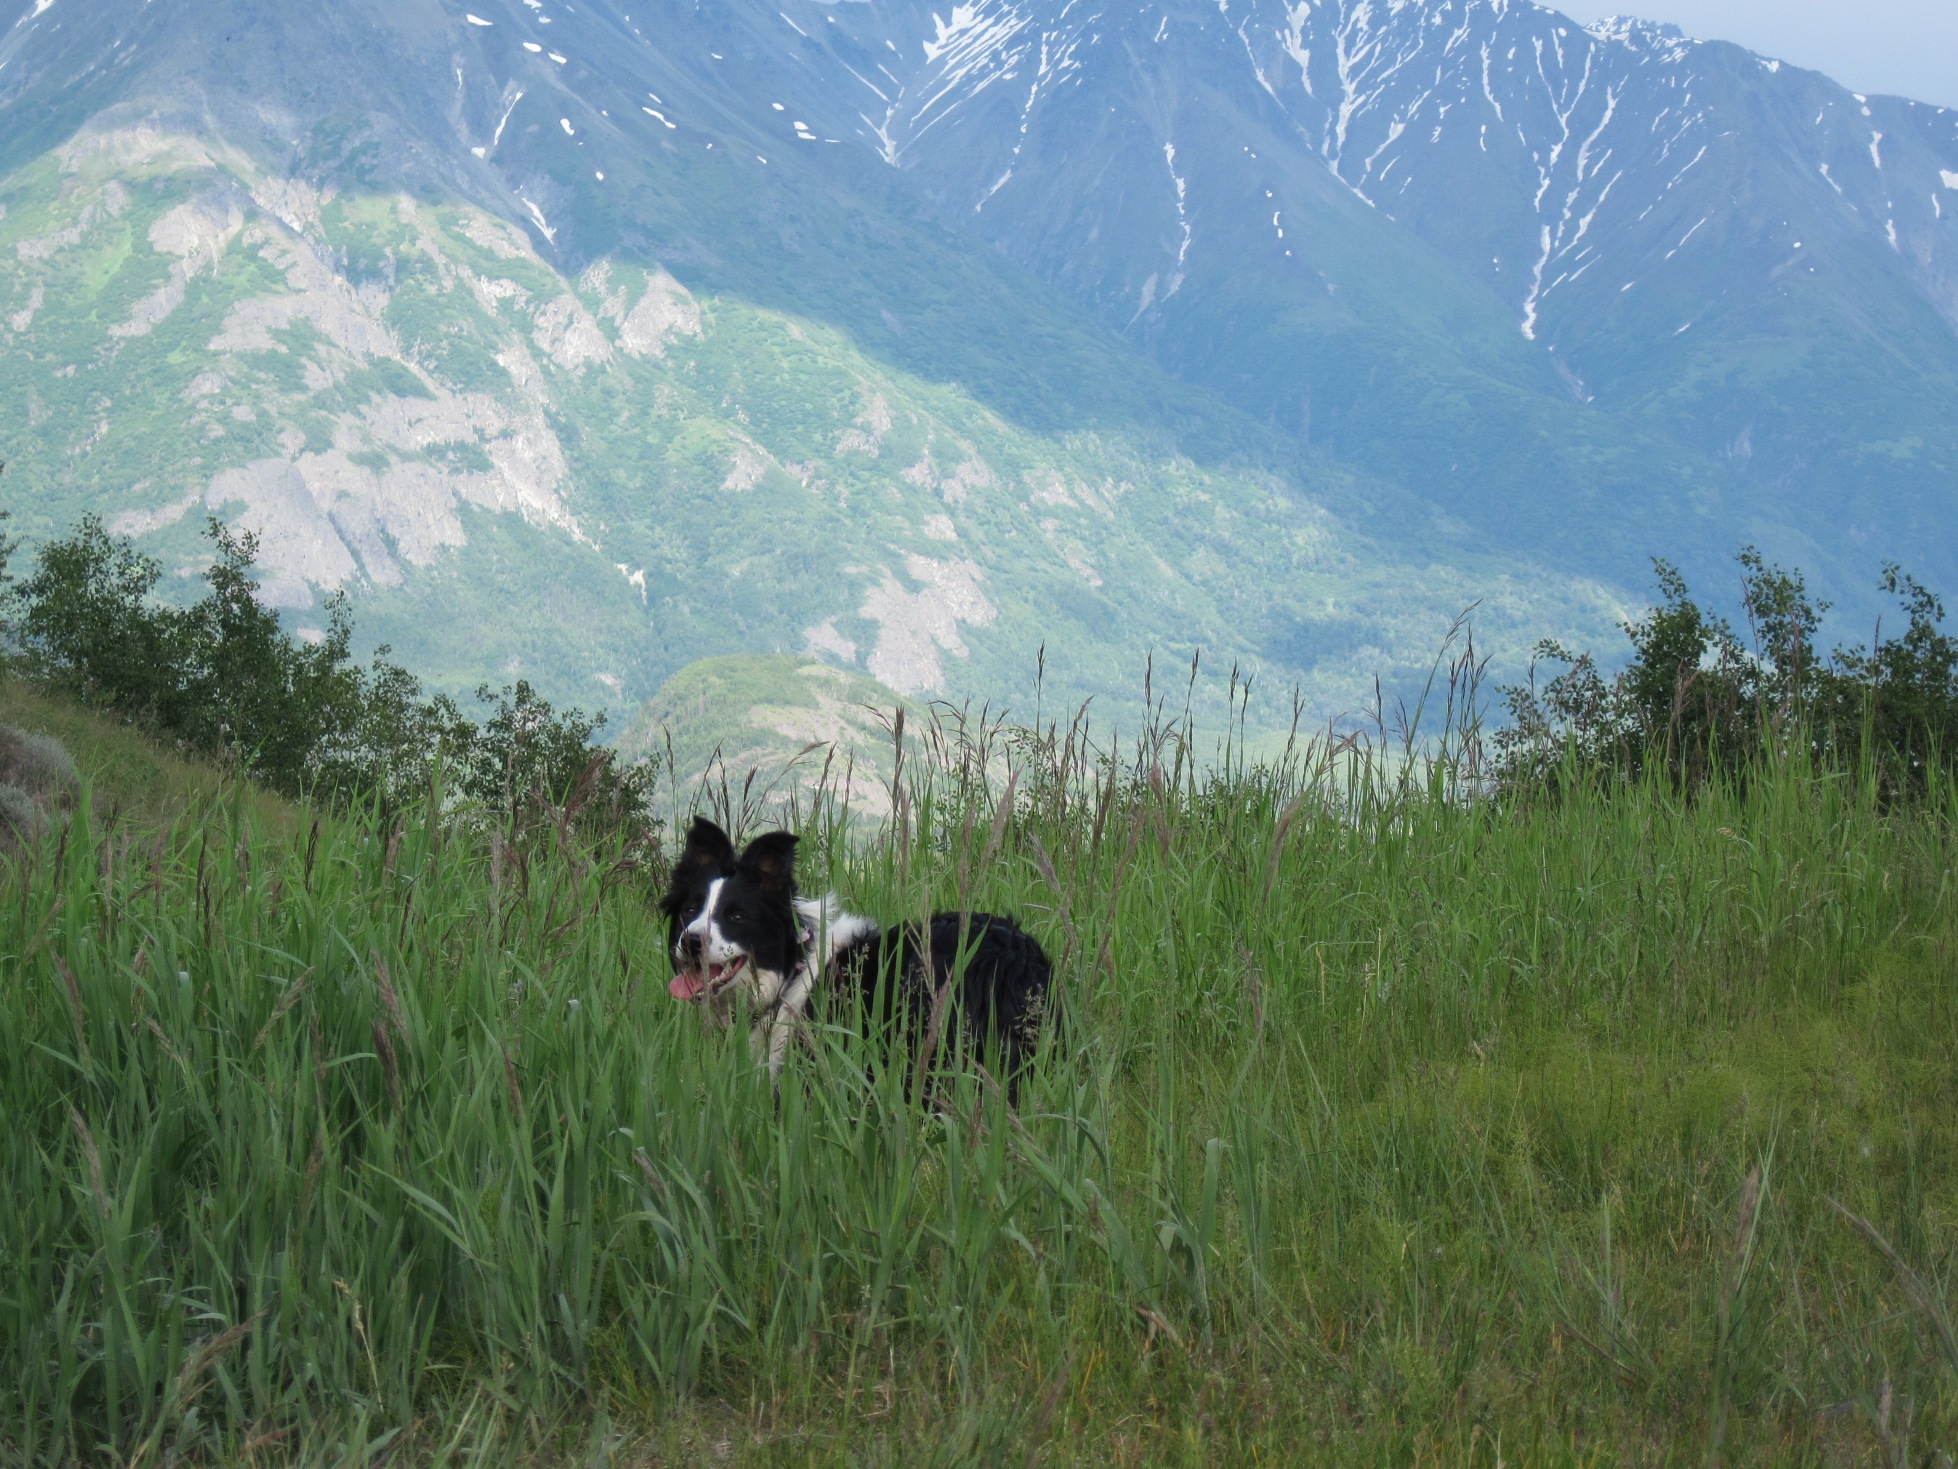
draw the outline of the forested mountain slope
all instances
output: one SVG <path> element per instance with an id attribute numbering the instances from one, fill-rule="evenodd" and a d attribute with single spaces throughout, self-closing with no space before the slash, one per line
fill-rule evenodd
<path id="1" fill-rule="evenodd" d="M 1512 4 L 971 4 L 363 0 L 328 8 L 7 0 L 0 21 L 0 374 L 9 502 L 33 534 L 95 509 L 188 574 L 209 512 L 259 530 L 270 591 L 302 627 L 332 589 L 354 593 L 365 630 L 449 685 L 522 672 L 557 695 L 625 708 L 702 656 L 810 652 L 903 691 L 1024 698 L 1043 641 L 1055 693 L 1128 696 L 1150 651 L 1255 667 L 1267 721 L 1301 680 L 1321 711 L 1356 705 L 1375 672 L 1411 677 L 1456 609 L 1480 599 L 1483 634 L 1512 658 L 1540 632 L 1594 638 L 1640 591 L 1653 552 L 1705 571 L 1745 538 L 1806 564 L 1853 608 L 1886 558 L 1949 582 L 1955 303 L 1950 271 L 1958 126 L 1947 112 L 1844 93 L 1821 78 L 1625 23 L 1586 31 L 1544 9 Z"/>

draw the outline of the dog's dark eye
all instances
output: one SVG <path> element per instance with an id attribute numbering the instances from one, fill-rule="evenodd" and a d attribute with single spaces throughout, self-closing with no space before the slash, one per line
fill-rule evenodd
<path id="1" fill-rule="evenodd" d="M 743 916 L 742 910 L 738 906 L 729 908 L 725 911 L 724 916 L 727 920 L 739 922 Z"/>

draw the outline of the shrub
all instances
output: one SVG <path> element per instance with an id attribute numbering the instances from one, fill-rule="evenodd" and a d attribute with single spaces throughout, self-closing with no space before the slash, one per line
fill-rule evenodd
<path id="1" fill-rule="evenodd" d="M 1854 738 L 1843 753 L 1865 747 L 1882 763 L 1887 780 L 1914 794 L 1924 792 L 1933 764 L 1958 758 L 1958 640 L 1940 630 L 1945 613 L 1942 601 L 1897 567 L 1886 568 L 1882 589 L 1899 599 L 1907 618 L 1903 636 L 1884 641 L 1880 627 L 1869 651 L 1838 650 L 1834 677 L 1826 683 L 1819 703 L 1823 729 Z"/>
<path id="2" fill-rule="evenodd" d="M 29 845 L 39 839 L 44 819 L 40 809 L 29 794 L 17 786 L 0 783 L 0 850 Z"/>
<path id="3" fill-rule="evenodd" d="M 1889 793 L 1922 792 L 1932 765 L 1958 751 L 1958 641 L 1939 631 L 1945 610 L 1938 599 L 1894 566 L 1887 569 L 1882 587 L 1902 602 L 1908 627 L 1902 637 L 1885 642 L 1880 631 L 1869 652 L 1839 649 L 1825 661 L 1814 642 L 1828 604 L 1811 599 L 1802 574 L 1771 565 L 1750 547 L 1739 554 L 1748 639 L 1694 601 L 1677 568 L 1655 561 L 1660 604 L 1625 630 L 1633 652 L 1622 670 L 1608 681 L 1593 656 L 1548 640 L 1538 645 L 1527 684 L 1502 690 L 1511 721 L 1495 738 L 1498 779 L 1509 789 L 1553 787 L 1570 777 L 1636 781 L 1651 774 L 1688 789 L 1716 774 L 1742 778 L 1762 757 L 1802 748 L 1826 767 L 1869 768 Z M 1545 663 L 1560 667 L 1540 685 L 1536 670 Z"/>
<path id="4" fill-rule="evenodd" d="M 652 768 L 617 769 L 596 740 L 604 719 L 576 709 L 559 712 L 525 682 L 499 692 L 477 690 L 488 716 L 478 725 L 445 695 L 431 695 L 382 648 L 365 670 L 351 660 L 352 620 L 343 596 L 329 602 L 327 635 L 311 646 L 291 636 L 256 595 L 256 540 L 211 519 L 207 531 L 216 551 L 203 599 L 183 610 L 156 601 L 161 566 L 88 516 L 71 535 L 41 548 L 34 573 L 7 594 L 17 614 L 13 632 L 28 676 L 134 720 L 281 791 L 341 801 L 373 800 L 385 810 L 422 796 L 439 772 L 451 791 L 512 814 L 527 804 L 578 805 L 582 821 L 628 832 L 651 825 Z"/>
<path id="5" fill-rule="evenodd" d="M 13 626 L 30 676 L 68 691 L 86 703 L 106 706 L 174 730 L 187 723 L 182 679 L 184 614 L 151 603 L 162 569 L 154 559 L 141 555 L 125 540 L 110 538 L 99 517 L 85 516 L 75 534 L 42 548 L 34 574 L 12 591 L 19 610 Z"/>
<path id="6" fill-rule="evenodd" d="M 0 842 L 27 844 L 40 836 L 52 812 L 73 809 L 81 786 L 74 766 L 66 750 L 54 739 L 0 724 Z"/>

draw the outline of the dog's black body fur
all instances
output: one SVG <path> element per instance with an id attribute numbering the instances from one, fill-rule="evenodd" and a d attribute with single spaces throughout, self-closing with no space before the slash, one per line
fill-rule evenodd
<path id="1" fill-rule="evenodd" d="M 1051 965 L 1040 943 L 1007 916 L 938 913 L 927 922 L 880 929 L 869 920 L 844 913 L 832 898 L 813 902 L 796 896 L 793 863 L 796 837 L 779 831 L 759 838 L 737 857 L 728 836 L 709 820 L 696 819 L 664 900 L 675 972 L 671 992 L 680 999 L 703 1001 L 722 1023 L 732 1020 L 730 1001 L 737 988 L 748 998 L 753 1049 L 779 1075 L 793 1028 L 817 1005 L 834 1015 L 839 1004 L 853 1009 L 866 1038 L 910 1049 L 925 1041 L 942 991 L 946 993 L 938 1040 L 939 1054 L 963 1051 L 981 1060 L 1011 1087 L 1037 1050 L 1051 995 Z"/>
<path id="2" fill-rule="evenodd" d="M 946 1050 L 963 1042 L 997 1067 L 1009 1083 L 1019 1076 L 1036 1052 L 1047 1013 L 1052 967 L 1040 943 L 1007 917 L 975 912 L 965 921 L 965 968 L 956 992 L 948 993 L 940 1032 Z M 894 1028 L 917 1044 L 925 1039 L 940 990 L 958 978 L 962 922 L 958 913 L 938 913 L 926 925 L 909 924 L 866 935 L 833 954 L 830 1004 L 854 997 L 867 1036 Z"/>

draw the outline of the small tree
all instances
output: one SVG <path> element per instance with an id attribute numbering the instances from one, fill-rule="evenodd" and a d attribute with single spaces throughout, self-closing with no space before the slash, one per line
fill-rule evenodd
<path id="1" fill-rule="evenodd" d="M 655 780 L 651 766 L 618 767 L 596 741 L 605 715 L 589 716 L 576 707 L 559 713 L 524 680 L 497 693 L 486 684 L 477 690 L 478 700 L 491 706 L 490 716 L 473 731 L 459 775 L 464 792 L 487 806 L 504 809 L 517 819 L 521 803 L 538 799 L 580 809 L 589 825 L 612 827 L 649 823 Z"/>
<path id="2" fill-rule="evenodd" d="M 218 555 L 206 574 L 210 593 L 184 615 L 185 716 L 179 733 L 196 747 L 225 754 L 273 786 L 296 791 L 319 776 L 318 756 L 359 723 L 364 708 L 360 672 L 350 661 L 352 622 L 344 598 L 337 595 L 329 604 L 326 636 L 311 647 L 287 635 L 276 613 L 259 602 L 253 572 L 259 543 L 251 533 L 236 534 L 214 517 L 206 529 Z"/>
<path id="3" fill-rule="evenodd" d="M 384 807 L 426 795 L 439 767 L 451 790 L 521 821 L 524 808 L 544 804 L 575 809 L 583 826 L 627 833 L 653 825 L 651 767 L 617 768 L 596 741 L 604 717 L 555 709 L 527 683 L 477 694 L 492 710 L 479 727 L 445 695 L 431 696 L 381 648 L 365 671 L 351 660 L 352 619 L 343 595 L 329 600 L 326 634 L 310 645 L 287 634 L 276 612 L 259 602 L 254 572 L 258 542 L 212 518 L 206 528 L 217 554 L 205 575 L 209 593 L 189 609 L 175 610 L 154 600 L 162 569 L 90 515 L 71 536 L 42 547 L 34 575 L 18 588 L 19 635 L 31 674 L 144 723 L 283 791 L 339 800 L 378 798 Z"/>
<path id="4" fill-rule="evenodd" d="M 1512 721 L 1496 738 L 1498 770 L 1511 786 L 1536 785 L 1552 779 L 1568 760 L 1585 772 L 1635 780 L 1649 770 L 1662 771 L 1681 784 L 1698 783 L 1714 768 L 1727 767 L 1749 742 L 1754 663 L 1727 622 L 1698 606 L 1678 568 L 1656 559 L 1653 566 L 1662 601 L 1642 618 L 1624 625 L 1633 655 L 1614 679 L 1606 681 L 1591 653 L 1573 651 L 1554 641 L 1538 645 L 1527 684 L 1502 690 Z M 1563 664 L 1562 670 L 1539 688 L 1538 663 Z"/>
<path id="5" fill-rule="evenodd" d="M 1536 659 L 1563 667 L 1540 686 L 1534 661 L 1526 684 L 1503 691 L 1511 719 L 1495 738 L 1500 779 L 1513 790 L 1554 786 L 1572 767 L 1588 778 L 1633 779 L 1658 771 L 1683 788 L 1695 787 L 1717 772 L 1742 778 L 1762 755 L 1787 752 L 1800 740 L 1818 760 L 1842 769 L 1868 759 L 1892 790 L 1923 791 L 1933 762 L 1958 756 L 1958 641 L 1939 631 L 1944 609 L 1938 599 L 1895 567 L 1887 568 L 1883 588 L 1903 601 L 1908 621 L 1903 638 L 1877 642 L 1868 653 L 1840 649 L 1825 663 L 1815 645 L 1826 603 L 1813 600 L 1801 575 L 1767 563 L 1752 547 L 1740 552 L 1743 601 L 1753 647 L 1745 646 L 1725 621 L 1699 607 L 1675 567 L 1656 561 L 1661 604 L 1625 628 L 1633 653 L 1618 675 L 1607 682 L 1590 655 L 1545 642 Z"/>
<path id="6" fill-rule="evenodd" d="M 1630 748 L 1669 771 L 1678 780 L 1690 783 L 1704 777 L 1712 767 L 1726 764 L 1743 739 L 1747 656 L 1726 620 L 1707 613 L 1691 599 L 1684 577 L 1670 563 L 1654 562 L 1663 603 L 1626 629 L 1635 653 L 1618 681 Z"/>
<path id="7" fill-rule="evenodd" d="M 338 794 L 374 794 L 390 805 L 411 800 L 429 791 L 439 766 L 454 782 L 454 771 L 465 762 L 476 730 L 447 695 L 427 696 L 419 680 L 390 660 L 391 649 L 384 644 L 376 652 L 366 673 L 353 673 L 357 711 L 353 718 L 330 731 L 314 754 L 319 789 Z M 336 599 L 325 649 L 343 645 L 346 637 L 344 601 Z"/>
<path id="8" fill-rule="evenodd" d="M 98 516 L 87 515 L 73 535 L 41 548 L 34 573 L 18 585 L 13 599 L 20 612 L 14 629 L 30 674 L 89 703 L 107 706 L 175 729 L 182 725 L 186 710 L 183 671 L 184 614 L 153 604 L 151 596 L 162 574 L 158 562 L 137 552 L 127 540 L 109 537 Z"/>
<path id="9" fill-rule="evenodd" d="M 1880 630 L 1869 651 L 1838 648 L 1818 712 L 1830 744 L 1845 758 L 1866 747 L 1879 764 L 1878 776 L 1900 793 L 1922 794 L 1933 764 L 1958 759 L 1958 640 L 1940 630 L 1946 612 L 1941 600 L 1894 565 L 1886 567 L 1881 587 L 1900 601 L 1907 619 L 1904 635 L 1884 642 Z"/>

